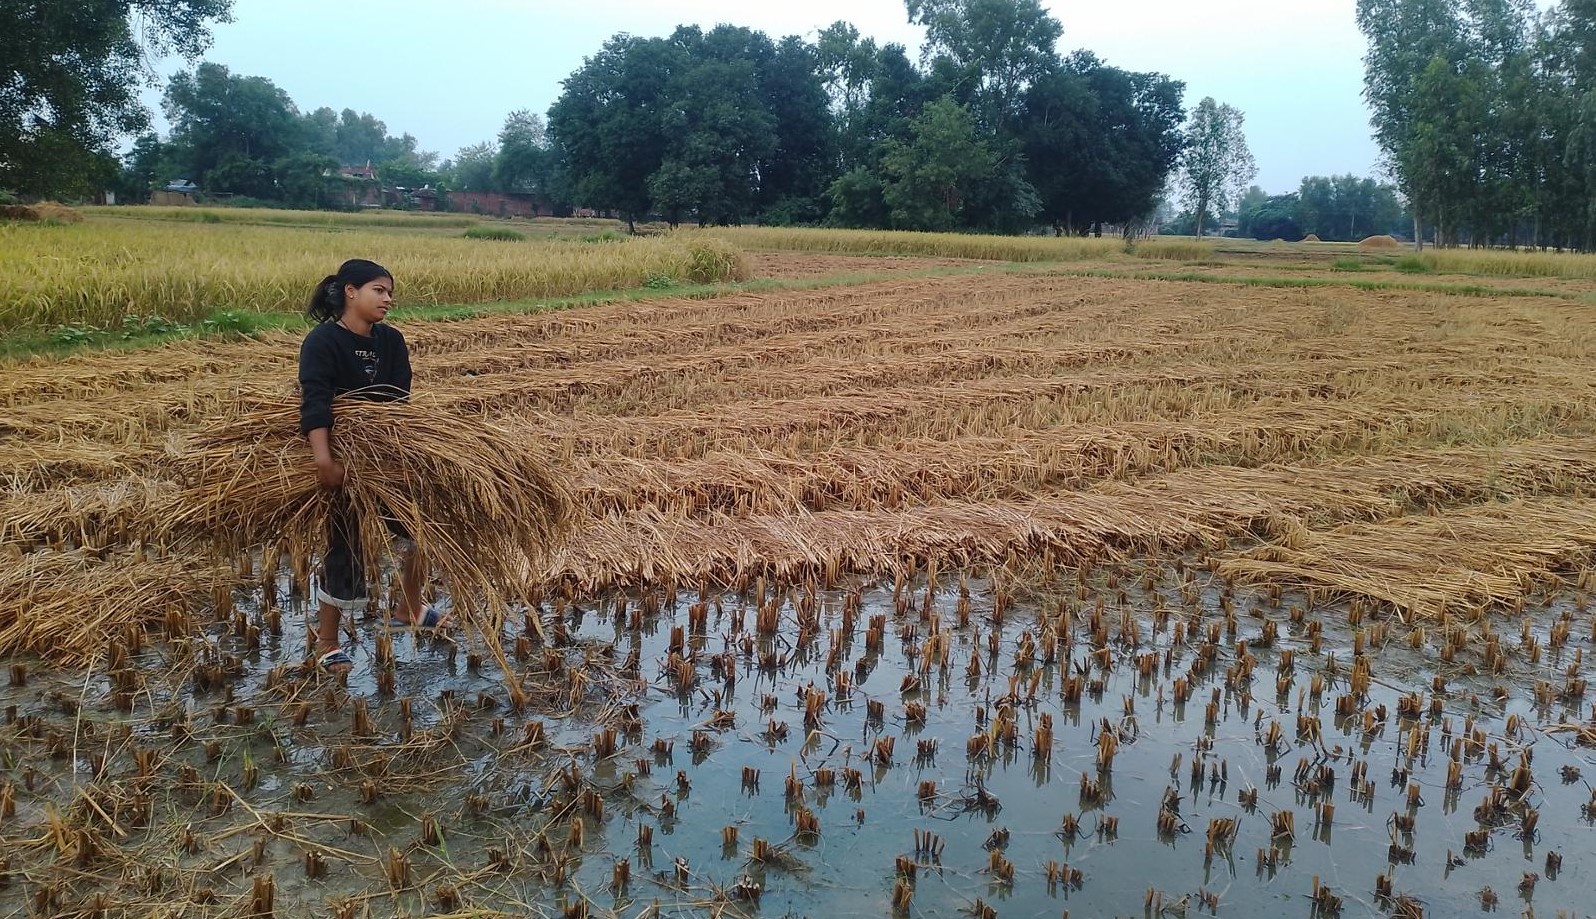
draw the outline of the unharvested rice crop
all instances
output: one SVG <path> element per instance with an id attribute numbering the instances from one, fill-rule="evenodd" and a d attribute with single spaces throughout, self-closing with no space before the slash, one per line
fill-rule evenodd
<path id="1" fill-rule="evenodd" d="M 1137 242 L 1132 253 L 1138 258 L 1180 261 L 1199 261 L 1211 259 L 1215 256 L 1216 249 L 1215 244 L 1195 239 L 1167 239 L 1158 238 Z"/>
<path id="2" fill-rule="evenodd" d="M 1585 279 L 1596 278 L 1596 255 L 1567 253 L 1473 249 L 1439 249 L 1428 248 L 1418 257 L 1434 271 L 1464 273 L 1500 277 L 1570 278 Z"/>
<path id="3" fill-rule="evenodd" d="M 92 221 L 72 226 L 0 225 L 0 246 L 9 256 L 0 270 L 0 330 L 73 324 L 114 325 L 128 316 L 158 316 L 181 323 L 203 318 L 215 311 L 299 312 L 311 286 L 350 253 L 372 258 L 395 272 L 400 305 L 423 306 L 558 297 L 598 290 L 639 287 L 662 278 L 673 283 L 708 283 L 745 278 L 747 265 L 730 244 L 714 238 L 660 237 L 603 245 L 556 241 L 495 245 L 464 239 L 363 230 L 329 231 L 296 228 L 119 221 Z"/>
<path id="4" fill-rule="evenodd" d="M 1122 251 L 1123 243 L 1116 238 L 1026 236 L 1022 237 L 951 233 L 927 233 L 894 231 L 759 227 L 710 228 L 696 232 L 726 239 L 745 249 L 762 249 L 878 255 L 903 255 L 1027 262 L 1071 261 L 1100 258 Z"/>

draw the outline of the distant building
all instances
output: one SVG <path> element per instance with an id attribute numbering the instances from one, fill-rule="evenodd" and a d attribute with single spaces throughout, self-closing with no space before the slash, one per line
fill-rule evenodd
<path id="1" fill-rule="evenodd" d="M 342 167 L 339 174 L 344 178 L 364 180 L 376 180 L 376 175 L 375 171 L 369 159 L 364 166 L 355 165 Z"/>

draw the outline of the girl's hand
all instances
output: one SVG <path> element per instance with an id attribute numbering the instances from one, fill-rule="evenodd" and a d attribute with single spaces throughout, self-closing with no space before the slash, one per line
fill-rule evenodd
<path id="1" fill-rule="evenodd" d="M 335 490 L 343 486 L 346 475 L 344 467 L 335 460 L 330 459 L 316 462 L 318 478 L 322 486 L 331 490 Z"/>

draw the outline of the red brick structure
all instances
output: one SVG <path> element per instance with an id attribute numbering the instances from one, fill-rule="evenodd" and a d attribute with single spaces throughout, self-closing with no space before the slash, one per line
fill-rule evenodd
<path id="1" fill-rule="evenodd" d="M 515 193 L 508 194 L 480 191 L 449 191 L 443 196 L 447 211 L 462 213 L 473 213 L 498 217 L 521 217 L 526 218 L 552 216 L 553 210 L 549 202 L 535 195 Z M 431 190 L 422 190 L 411 193 L 421 210 L 438 210 L 438 199 L 436 194 L 423 194 Z"/>

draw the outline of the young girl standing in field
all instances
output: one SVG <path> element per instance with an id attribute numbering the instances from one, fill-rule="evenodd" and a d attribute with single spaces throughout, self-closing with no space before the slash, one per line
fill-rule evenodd
<path id="1" fill-rule="evenodd" d="M 298 376 L 301 393 L 301 433 L 308 439 L 321 485 L 338 493 L 345 483 L 346 470 L 334 457 L 331 446 L 334 426 L 333 397 L 347 395 L 378 401 L 404 400 L 409 397 L 412 378 L 408 352 L 402 333 L 384 322 L 393 304 L 394 281 L 390 271 L 367 259 L 350 259 L 318 284 L 310 299 L 307 313 L 316 323 L 301 345 Z M 317 591 L 318 608 L 316 660 L 320 667 L 334 673 L 348 672 L 353 661 L 338 643 L 343 611 L 364 611 L 368 602 L 358 524 L 341 493 L 337 494 Z M 389 621 L 392 625 L 430 628 L 448 625 L 446 614 L 421 604 L 421 589 L 426 564 L 407 534 L 391 519 L 387 522 L 402 553 L 401 584 L 397 610 Z"/>

